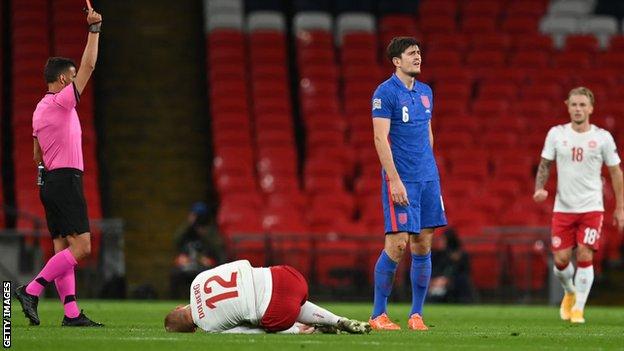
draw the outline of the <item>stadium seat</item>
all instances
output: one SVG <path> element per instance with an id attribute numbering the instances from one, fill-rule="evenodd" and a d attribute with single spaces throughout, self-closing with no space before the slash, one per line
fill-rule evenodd
<path id="1" fill-rule="evenodd" d="M 474 50 L 497 50 L 505 52 L 511 47 L 511 37 L 504 33 L 482 33 L 478 34 L 474 34 L 471 40 L 471 48 Z"/>
<path id="2" fill-rule="evenodd" d="M 450 18 L 455 18 L 459 10 L 457 2 L 453 1 L 433 1 L 429 0 L 427 1 L 422 1 L 418 9 L 418 13 L 420 18 L 424 18 L 438 16 Z"/>
<path id="3" fill-rule="evenodd" d="M 551 2 L 548 9 L 548 15 L 555 17 L 583 17 L 591 12 L 593 9 L 592 1 L 578 0 L 557 0 Z"/>
<path id="4" fill-rule="evenodd" d="M 545 289 L 548 276 L 548 266 L 546 249 L 546 245 L 541 239 L 534 239 L 525 243 L 510 245 L 510 271 L 514 288 L 523 291 L 533 291 Z"/>
<path id="5" fill-rule="evenodd" d="M 489 243 L 464 241 L 464 247 L 470 258 L 472 280 L 477 289 L 488 290 L 495 290 L 500 288 L 503 270 L 502 267 L 502 255 L 500 249 L 496 243 Z"/>
<path id="6" fill-rule="evenodd" d="M 487 33 L 493 33 L 496 29 L 496 17 L 485 17 L 477 15 L 473 17 L 464 17 L 461 26 L 461 30 L 466 33 L 474 34 Z"/>
<path id="7" fill-rule="evenodd" d="M 276 11 L 258 11 L 249 13 L 247 17 L 247 29 L 249 32 L 260 31 L 266 31 L 266 30 L 283 32 L 286 30 L 285 23 L 284 15 Z"/>
<path id="8" fill-rule="evenodd" d="M 559 17 L 549 16 L 541 19 L 540 24 L 540 32 L 542 33 L 552 35 L 554 43 L 556 48 L 562 48 L 564 43 L 565 37 L 568 35 L 576 33 L 580 31 L 579 22 L 576 17 Z"/>
<path id="9" fill-rule="evenodd" d="M 480 16 L 485 17 L 495 18 L 495 19 L 499 17 L 502 11 L 502 7 L 503 3 L 499 1 L 489 0 L 479 0 L 467 2 L 463 5 L 461 10 L 462 16 L 469 17 L 476 17 Z"/>
<path id="10" fill-rule="evenodd" d="M 299 36 L 299 32 L 314 30 L 320 30 L 328 32 L 332 30 L 332 20 L 331 16 L 327 13 L 320 11 L 304 11 L 296 14 L 293 20 L 293 25 L 295 33 Z"/>
<path id="11" fill-rule="evenodd" d="M 502 22 L 501 29 L 505 32 L 509 34 L 514 36 L 527 34 L 533 34 L 537 33 L 539 22 L 539 16 L 529 15 L 531 16 L 509 16 Z"/>
<path id="12" fill-rule="evenodd" d="M 459 52 L 452 50 L 448 49 L 444 50 L 434 50 L 436 49 L 426 52 L 425 60 L 431 68 L 439 67 L 459 67 L 462 63 L 462 59 Z"/>
<path id="13" fill-rule="evenodd" d="M 376 24 L 375 19 L 372 14 L 353 12 L 347 12 L 339 15 L 336 19 L 336 30 L 335 32 L 338 44 L 341 45 L 345 34 L 356 32 L 360 32 L 371 33 L 376 31 Z"/>

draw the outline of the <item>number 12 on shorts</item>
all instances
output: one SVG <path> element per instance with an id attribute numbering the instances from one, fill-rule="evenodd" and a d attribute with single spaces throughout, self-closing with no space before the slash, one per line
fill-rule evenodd
<path id="1" fill-rule="evenodd" d="M 586 244 L 590 245 L 594 245 L 598 239 L 599 238 L 599 234 L 597 230 L 592 228 L 587 227 L 589 228 L 585 228 L 584 233 L 584 237 L 583 242 Z"/>

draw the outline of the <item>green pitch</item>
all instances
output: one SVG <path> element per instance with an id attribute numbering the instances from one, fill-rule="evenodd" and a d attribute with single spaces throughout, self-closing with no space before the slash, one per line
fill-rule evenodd
<path id="1" fill-rule="evenodd" d="M 517 349 L 526 350 L 624 350 L 624 308 L 608 307 L 589 307 L 585 316 L 587 323 L 583 325 L 572 325 L 559 320 L 557 308 L 538 306 L 487 306 L 427 305 L 425 312 L 425 319 L 431 330 L 427 332 L 414 332 L 406 329 L 406 316 L 409 311 L 409 305 L 391 304 L 389 314 L 394 320 L 398 320 L 404 329 L 397 332 L 375 332 L 365 335 L 216 335 L 203 333 L 187 334 L 176 334 L 166 333 L 163 328 L 163 319 L 166 312 L 180 302 L 151 302 L 80 300 L 80 306 L 92 319 L 107 324 L 103 329 L 81 329 L 61 328 L 62 310 L 58 301 L 47 299 L 40 303 L 39 312 L 43 324 L 37 327 L 28 327 L 18 302 L 14 301 L 12 311 L 12 350 L 83 350 L 87 351 L 106 350 L 122 351 L 127 350 L 155 351 L 162 350 L 273 350 L 315 350 L 332 351 L 355 350 L 442 350 L 449 349 L 482 350 Z M 364 320 L 368 318 L 370 308 L 369 304 L 352 303 L 318 303 L 338 314 Z"/>

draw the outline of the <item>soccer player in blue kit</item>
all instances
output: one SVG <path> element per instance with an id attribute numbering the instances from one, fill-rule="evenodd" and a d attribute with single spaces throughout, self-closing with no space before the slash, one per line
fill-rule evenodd
<path id="1" fill-rule="evenodd" d="M 387 48 L 387 56 L 395 67 L 395 73 L 387 80 L 378 86 L 372 97 L 372 111 L 375 145 L 382 167 L 382 200 L 385 219 L 385 240 L 384 247 L 375 266 L 374 281 L 374 306 L 369 323 L 374 330 L 396 330 L 401 328 L 386 315 L 387 299 L 392 289 L 396 269 L 409 243 L 412 258 L 410 273 L 412 292 L 412 307 L 407 326 L 414 330 L 428 330 L 422 319 L 422 310 L 431 274 L 431 246 L 434 229 L 447 224 L 441 194 L 438 170 L 433 154 L 433 136 L 431 126 L 433 104 L 432 91 L 429 86 L 414 79 L 420 72 L 421 54 L 418 42 L 413 37 L 394 37 Z"/>

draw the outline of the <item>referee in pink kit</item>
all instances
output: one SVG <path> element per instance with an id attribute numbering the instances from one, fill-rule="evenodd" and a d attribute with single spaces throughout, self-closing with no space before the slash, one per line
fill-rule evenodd
<path id="1" fill-rule="evenodd" d="M 53 240 L 55 254 L 46 264 L 34 280 L 27 285 L 18 287 L 15 294 L 21 304 L 24 313 L 32 325 L 39 325 L 40 321 L 37 310 L 38 297 L 49 283 L 54 282 L 64 308 L 63 326 L 95 327 L 104 325 L 90 320 L 79 309 L 76 301 L 74 269 L 78 261 L 88 256 L 91 249 L 90 232 L 86 204 L 83 193 L 82 173 L 84 169 L 81 142 L 81 126 L 75 107 L 95 67 L 102 17 L 89 5 L 87 11 L 88 37 L 79 70 L 71 59 L 56 57 L 48 58 L 44 71 L 48 91 L 38 104 L 33 114 L 34 160 L 37 165 L 43 165 L 45 170 L 40 187 L 40 197 L 44 207 L 49 231 Z"/>

